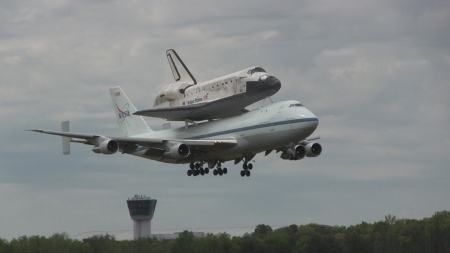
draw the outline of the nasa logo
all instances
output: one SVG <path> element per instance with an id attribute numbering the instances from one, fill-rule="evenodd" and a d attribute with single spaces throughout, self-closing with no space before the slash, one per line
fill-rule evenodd
<path id="1" fill-rule="evenodd" d="M 127 117 L 131 117 L 131 115 L 129 111 L 129 105 L 127 102 L 123 107 L 121 110 L 116 103 L 116 107 L 118 111 L 118 117 L 122 120 L 118 123 L 123 123 L 124 121 L 128 123 L 126 119 Z"/>

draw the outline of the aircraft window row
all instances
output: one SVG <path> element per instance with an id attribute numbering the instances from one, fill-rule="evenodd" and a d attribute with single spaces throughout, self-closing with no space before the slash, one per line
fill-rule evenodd
<path id="1" fill-rule="evenodd" d="M 295 103 L 297 104 L 290 104 L 289 108 L 290 107 L 302 107 L 304 106 L 300 103 Z"/>
<path id="2" fill-rule="evenodd" d="M 264 72 L 266 72 L 263 68 L 259 67 L 257 67 L 253 69 L 250 69 L 247 73 L 251 75 L 255 73 L 262 72 L 266 73 Z"/>

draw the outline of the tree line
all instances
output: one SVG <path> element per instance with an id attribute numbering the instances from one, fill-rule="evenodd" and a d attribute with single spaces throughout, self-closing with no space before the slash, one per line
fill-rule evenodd
<path id="1" fill-rule="evenodd" d="M 0 239 L 0 253 L 72 253 L 139 253 L 143 252 L 188 253 L 271 253 L 279 252 L 284 253 L 322 253 L 413 253 L 417 252 L 430 253 L 450 253 L 450 211 L 436 212 L 432 217 L 420 220 L 410 219 L 397 219 L 396 216 L 387 215 L 384 220 L 372 223 L 363 222 L 353 226 L 326 226 L 314 224 L 300 225 L 292 225 L 273 230 L 270 226 L 261 224 L 256 227 L 253 233 L 238 237 L 231 237 L 225 233 L 216 235 L 208 234 L 202 238 L 195 238 L 192 232 L 186 231 L 182 232 L 177 239 L 170 241 L 161 241 L 153 238 L 125 241 L 116 241 L 112 235 L 97 235 L 81 240 L 73 240 L 65 233 L 55 234 L 49 237 L 39 236 L 21 236 L 10 241 Z"/>

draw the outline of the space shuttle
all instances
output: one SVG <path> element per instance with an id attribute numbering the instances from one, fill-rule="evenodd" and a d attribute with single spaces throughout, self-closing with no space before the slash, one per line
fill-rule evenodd
<path id="1" fill-rule="evenodd" d="M 157 94 L 155 99 L 153 108 L 136 111 L 133 115 L 138 115 L 165 119 L 169 121 L 198 121 L 225 118 L 240 115 L 247 112 L 245 107 L 275 94 L 281 87 L 281 83 L 278 78 L 268 74 L 263 68 L 256 66 L 248 68 L 220 77 L 204 82 L 198 83 L 192 74 L 178 55 L 174 49 L 168 49 L 166 54 L 175 82 L 164 86 Z"/>

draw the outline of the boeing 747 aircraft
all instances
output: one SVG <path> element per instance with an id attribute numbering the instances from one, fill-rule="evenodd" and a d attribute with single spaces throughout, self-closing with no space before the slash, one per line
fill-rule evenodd
<path id="1" fill-rule="evenodd" d="M 154 102 L 154 108 L 138 111 L 134 114 L 145 116 L 161 118 L 173 121 L 184 121 L 186 120 L 195 121 L 224 118 L 243 114 L 247 111 L 245 107 L 258 101 L 271 96 L 277 92 L 281 88 L 281 83 L 277 78 L 266 73 L 264 69 L 260 67 L 252 67 L 211 80 L 200 83 L 199 84 L 174 49 L 168 49 L 166 53 L 175 81 L 175 83 L 164 86 L 157 95 Z"/>
<path id="2" fill-rule="evenodd" d="M 93 134 L 83 134 L 69 132 L 68 121 L 62 123 L 62 131 L 55 131 L 36 129 L 31 131 L 48 134 L 62 136 L 63 140 L 63 154 L 70 154 L 70 142 L 87 144 L 93 146 L 92 152 L 103 154 L 113 154 L 119 151 L 123 154 L 129 154 L 161 162 L 180 164 L 189 164 L 187 176 L 195 176 L 208 174 L 211 168 L 214 175 L 220 175 L 227 174 L 227 169 L 222 164 L 228 161 L 234 161 L 234 165 L 243 162 L 240 175 L 248 177 L 253 166 L 251 162 L 256 154 L 263 152 L 267 155 L 273 151 L 281 152 L 280 158 L 287 160 L 299 160 L 305 157 L 315 157 L 321 154 L 322 148 L 319 143 L 313 141 L 318 138 L 306 139 L 314 132 L 318 125 L 318 118 L 298 101 L 291 100 L 270 104 L 237 116 L 187 125 L 181 128 L 152 131 L 141 116 L 135 115 L 136 109 L 120 87 L 109 88 L 121 136 L 109 136 Z"/>

